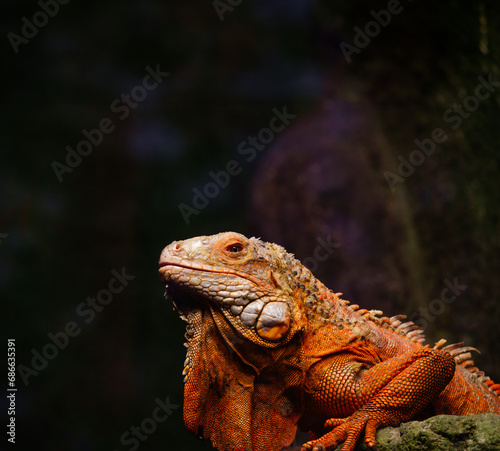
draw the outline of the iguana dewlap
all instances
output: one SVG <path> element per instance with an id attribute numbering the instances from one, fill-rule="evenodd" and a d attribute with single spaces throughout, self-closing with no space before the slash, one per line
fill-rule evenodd
<path id="1" fill-rule="evenodd" d="M 376 449 L 375 431 L 381 427 L 438 414 L 462 415 L 489 412 L 500 414 L 500 387 L 474 367 L 470 354 L 471 348 L 459 344 L 442 347 L 443 341 L 432 347 L 422 345 L 424 338 L 421 330 L 411 322 L 401 323 L 403 316 L 381 317 L 379 311 L 367 311 L 342 299 L 317 280 L 308 269 L 280 246 L 231 232 L 173 242 L 162 251 L 160 259 L 160 278 L 166 285 L 166 293 L 187 323 L 187 356 L 185 364 L 184 419 L 187 428 L 198 437 L 210 439 L 214 447 L 222 451 L 279 451 L 293 441 L 298 427 L 310 431 L 311 440 L 303 445 L 303 450 L 328 450 L 343 442 L 342 451 L 352 451 L 363 434 L 366 444 Z"/>

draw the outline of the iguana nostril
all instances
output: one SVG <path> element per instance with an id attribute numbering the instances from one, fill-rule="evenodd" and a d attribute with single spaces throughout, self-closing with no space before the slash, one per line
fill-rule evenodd
<path id="1" fill-rule="evenodd" d="M 181 243 L 177 242 L 173 248 L 173 251 L 179 252 L 183 251 L 183 245 L 182 247 Z"/>

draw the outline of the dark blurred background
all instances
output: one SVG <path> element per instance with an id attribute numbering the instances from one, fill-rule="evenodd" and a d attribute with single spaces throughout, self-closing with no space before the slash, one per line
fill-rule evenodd
<path id="1" fill-rule="evenodd" d="M 0 183 L 0 276 L 5 338 L 16 338 L 16 439 L 19 449 L 110 450 L 212 449 L 209 443 L 198 442 L 183 428 L 181 407 L 170 407 L 160 421 L 149 420 L 160 403 L 181 406 L 184 326 L 163 296 L 156 264 L 162 247 L 174 240 L 232 230 L 279 243 L 312 265 L 316 275 L 330 287 L 364 308 L 382 309 L 389 316 L 403 312 L 424 327 L 431 344 L 443 336 L 449 343 L 464 341 L 482 351 L 473 358 L 486 373 L 500 380 L 499 340 L 500 296 L 499 82 L 500 4 L 491 0 L 477 2 L 343 1 L 198 1 L 42 2 L 4 1 L 2 10 L 3 62 Z M 271 139 L 264 131 L 254 159 L 244 151 L 250 138 L 269 126 L 273 115 L 284 110 L 294 119 Z M 229 160 L 237 160 L 241 171 L 216 190 L 210 173 L 225 171 Z M 116 270 L 134 278 L 110 299 L 104 292 Z M 446 135 L 429 156 L 416 152 L 416 140 L 429 144 L 436 128 Z M 326 259 L 312 261 L 316 247 L 335 242 Z M 157 72 L 158 86 L 142 87 L 147 72 Z M 447 286 L 455 286 L 453 299 L 440 297 Z M 84 147 L 86 129 L 98 144 Z M 110 133 L 93 132 L 104 122 Z M 99 294 L 105 305 L 88 301 Z M 193 190 L 209 193 L 204 202 Z M 59 336 L 59 348 L 46 346 Z M 7 421 L 5 397 L 0 415 Z M 79 144 L 84 156 L 73 153 Z"/>

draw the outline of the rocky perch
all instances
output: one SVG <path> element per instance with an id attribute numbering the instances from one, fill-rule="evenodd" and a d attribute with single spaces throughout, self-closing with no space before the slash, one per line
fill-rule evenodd
<path id="1" fill-rule="evenodd" d="M 429 451 L 433 450 L 446 451 L 483 451 L 500 450 L 500 415 L 487 413 L 478 415 L 462 416 L 441 415 L 432 417 L 423 421 L 413 421 L 403 424 L 399 427 L 389 427 L 379 430 L 377 434 L 377 442 L 379 451 Z M 356 448 L 361 451 L 369 451 L 364 444 Z"/>

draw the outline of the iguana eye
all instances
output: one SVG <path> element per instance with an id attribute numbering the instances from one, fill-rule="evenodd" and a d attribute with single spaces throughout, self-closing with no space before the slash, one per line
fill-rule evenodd
<path id="1" fill-rule="evenodd" d="M 240 243 L 234 243 L 227 246 L 226 246 L 225 250 L 230 253 L 236 253 L 241 252 L 244 248 L 244 246 Z"/>

